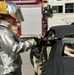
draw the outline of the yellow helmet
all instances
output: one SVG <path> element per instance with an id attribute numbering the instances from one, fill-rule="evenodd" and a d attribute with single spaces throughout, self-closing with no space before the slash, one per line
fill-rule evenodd
<path id="1" fill-rule="evenodd" d="M 7 1 L 6 2 L 4 1 L 2 2 L 0 2 L 0 14 L 9 15 L 13 17 L 15 19 L 19 21 L 23 21 L 24 20 L 21 12 L 17 5 L 15 3 Z"/>

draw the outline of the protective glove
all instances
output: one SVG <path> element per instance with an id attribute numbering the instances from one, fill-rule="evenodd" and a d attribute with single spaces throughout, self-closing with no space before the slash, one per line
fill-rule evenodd
<path id="1" fill-rule="evenodd" d="M 33 46 L 36 46 L 37 44 L 36 40 L 34 39 L 32 39 L 33 43 Z"/>
<path id="2" fill-rule="evenodd" d="M 33 41 L 34 45 L 35 46 L 39 46 L 43 45 L 46 41 L 45 38 L 40 38 L 34 37 Z"/>
<path id="3" fill-rule="evenodd" d="M 40 38 L 39 42 L 38 43 L 40 46 L 45 44 L 46 43 L 46 39 L 44 38 Z"/>
<path id="4" fill-rule="evenodd" d="M 33 42 L 33 46 L 38 46 L 39 40 L 39 38 L 35 37 L 34 36 L 32 40 Z"/>

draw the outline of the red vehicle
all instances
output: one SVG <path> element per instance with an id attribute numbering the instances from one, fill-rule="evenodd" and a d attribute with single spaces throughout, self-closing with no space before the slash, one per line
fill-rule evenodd
<path id="1" fill-rule="evenodd" d="M 44 36 L 46 32 L 46 29 L 44 28 L 43 19 L 43 0 L 7 0 L 10 1 L 15 2 L 18 6 L 21 11 L 21 12 L 23 15 L 23 17 L 24 21 L 22 22 L 17 22 L 17 24 L 19 28 L 18 29 L 18 35 L 19 33 L 20 37 L 24 37 L 37 36 Z M 0 0 L 2 1 L 4 0 Z"/>

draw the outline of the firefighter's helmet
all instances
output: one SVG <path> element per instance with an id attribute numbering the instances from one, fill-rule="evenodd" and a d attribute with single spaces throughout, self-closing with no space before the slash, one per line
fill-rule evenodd
<path id="1" fill-rule="evenodd" d="M 3 3 L 1 1 L 0 6 L 0 14 L 10 15 L 11 16 L 17 20 L 22 21 L 24 20 L 21 12 L 17 5 L 15 3 L 7 1 L 5 2 L 4 0 Z"/>

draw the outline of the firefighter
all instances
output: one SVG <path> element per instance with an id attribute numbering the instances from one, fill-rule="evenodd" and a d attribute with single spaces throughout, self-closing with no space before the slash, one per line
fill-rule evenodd
<path id="1" fill-rule="evenodd" d="M 18 10 L 19 10 L 16 4 L 12 2 L 7 1 L 3 1 L 1 2 L 0 3 L 0 75 L 22 75 L 21 71 L 21 67 L 22 61 L 20 55 L 19 55 L 20 53 L 25 51 L 30 48 L 34 45 L 34 46 L 38 44 L 37 43 L 35 39 L 30 39 L 23 42 L 21 41 L 20 40 L 19 36 L 16 34 L 18 33 L 13 30 L 13 26 L 16 24 L 16 20 L 21 20 L 20 15 Z"/>

